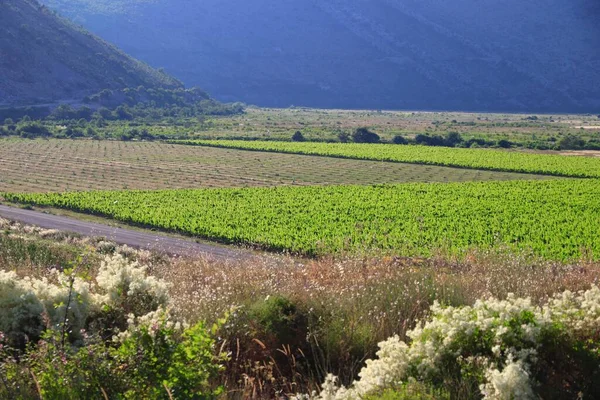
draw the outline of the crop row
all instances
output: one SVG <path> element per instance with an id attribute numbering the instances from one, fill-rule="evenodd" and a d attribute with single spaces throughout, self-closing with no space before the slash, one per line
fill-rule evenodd
<path id="1" fill-rule="evenodd" d="M 55 194 L 3 194 L 7 200 L 66 208 L 78 211 L 99 214 L 129 223 L 141 224 L 229 243 L 256 245 L 270 250 L 282 250 L 312 255 L 349 251 L 354 252 L 383 250 L 402 255 L 429 255 L 441 249 L 456 254 L 472 248 L 486 248 L 502 245 L 530 251 L 549 259 L 570 260 L 582 257 L 600 259 L 600 187 L 595 180 L 563 180 L 436 184 L 410 184 L 375 186 L 289 187 L 267 188 L 86 192 Z"/>
<path id="2" fill-rule="evenodd" d="M 433 165 L 512 172 L 528 173 L 570 177 L 589 178 L 600 178 L 600 158 L 586 157 L 571 157 L 558 155 L 523 153 L 524 152 L 483 149 L 471 149 L 419 146 L 407 146 L 384 144 L 326 143 L 305 142 L 301 143 L 288 142 L 236 141 L 220 140 L 216 141 L 189 140 L 175 142 L 183 144 L 249 150 L 324 156 Z"/>

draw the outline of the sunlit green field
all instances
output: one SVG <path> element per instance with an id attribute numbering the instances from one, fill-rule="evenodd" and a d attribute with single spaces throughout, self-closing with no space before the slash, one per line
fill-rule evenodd
<path id="1" fill-rule="evenodd" d="M 567 260 L 591 257 L 597 259 L 600 254 L 600 240 L 597 231 L 600 221 L 600 186 L 596 180 L 575 180 L 523 181 L 447 184 L 409 184 L 377 186 L 287 187 L 264 189 L 240 189 L 86 192 L 58 194 L 5 194 L 8 200 L 98 214 L 126 222 L 186 233 L 195 236 L 229 243 L 253 245 L 266 249 L 312 255 L 344 252 L 387 251 L 405 255 L 430 255 L 436 249 L 445 249 L 455 255 L 471 248 L 487 248 L 502 245 L 533 252 L 545 258 Z"/>

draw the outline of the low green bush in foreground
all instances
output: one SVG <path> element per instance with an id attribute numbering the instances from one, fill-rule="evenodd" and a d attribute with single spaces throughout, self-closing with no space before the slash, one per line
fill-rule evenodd
<path id="1" fill-rule="evenodd" d="M 15 272 L 0 271 L 0 398 L 13 399 L 79 399 L 86 398 L 135 399 L 185 399 L 216 398 L 223 390 L 213 382 L 221 370 L 224 358 L 216 351 L 212 334 L 200 323 L 190 326 L 177 320 L 169 310 L 168 286 L 165 282 L 147 275 L 145 267 L 126 261 L 121 255 L 107 256 L 94 280 L 89 281 L 75 275 L 74 271 L 62 272 L 53 271 L 48 278 L 19 277 Z"/>

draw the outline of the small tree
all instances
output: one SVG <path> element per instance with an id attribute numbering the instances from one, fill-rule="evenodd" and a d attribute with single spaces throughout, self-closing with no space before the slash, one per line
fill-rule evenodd
<path id="1" fill-rule="evenodd" d="M 510 148 L 512 147 L 512 143 L 509 141 L 505 139 L 502 139 L 498 141 L 498 146 L 502 148 Z"/>
<path id="2" fill-rule="evenodd" d="M 297 142 L 303 142 L 305 141 L 305 137 L 303 135 L 300 131 L 296 131 L 293 135 L 292 137 L 292 141 Z"/>
<path id="3" fill-rule="evenodd" d="M 8 125 L 7 126 L 15 124 L 14 123 L 14 121 L 10 118 L 6 118 L 4 121 L 4 125 Z"/>
<path id="4" fill-rule="evenodd" d="M 567 135 L 559 140 L 557 144 L 561 150 L 576 150 L 580 149 L 584 147 L 586 143 L 583 139 L 573 135 Z"/>
<path id="5" fill-rule="evenodd" d="M 362 127 L 364 128 L 359 128 L 354 131 L 352 135 L 352 138 L 355 143 L 377 143 L 380 141 L 380 137 L 376 133 L 372 132 L 366 128 Z"/>
<path id="6" fill-rule="evenodd" d="M 450 147 L 454 147 L 462 142 L 462 138 L 460 134 L 457 132 L 448 132 L 445 138 L 445 144 Z"/>
<path id="7" fill-rule="evenodd" d="M 405 145 L 408 144 L 408 140 L 402 136 L 400 135 L 395 135 L 392 141 L 395 144 L 401 145 Z"/>
<path id="8" fill-rule="evenodd" d="M 350 135 L 346 132 L 341 132 L 338 134 L 338 138 L 340 142 L 345 143 L 349 142 L 350 140 Z"/>

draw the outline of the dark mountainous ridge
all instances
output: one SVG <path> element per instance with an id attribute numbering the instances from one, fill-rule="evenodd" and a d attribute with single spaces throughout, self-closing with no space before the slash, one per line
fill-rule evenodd
<path id="1" fill-rule="evenodd" d="M 0 104 L 31 104 L 49 101 L 73 99 L 80 100 L 86 95 L 95 93 L 103 89 L 119 89 L 138 86 L 172 88 L 182 86 L 179 82 L 166 74 L 156 71 L 145 64 L 132 58 L 95 36 L 57 16 L 46 7 L 34 0 L 0 0 Z"/>
<path id="2" fill-rule="evenodd" d="M 512 0 L 496 1 L 456 0 L 278 0 L 204 0 L 200 2 L 188 0 L 43 0 L 49 5 L 152 65 L 162 67 L 189 85 L 200 85 L 221 100 L 237 100 L 268 106 L 306 105 L 322 107 L 542 111 L 596 112 L 600 107 L 600 8 L 598 0 Z"/>

